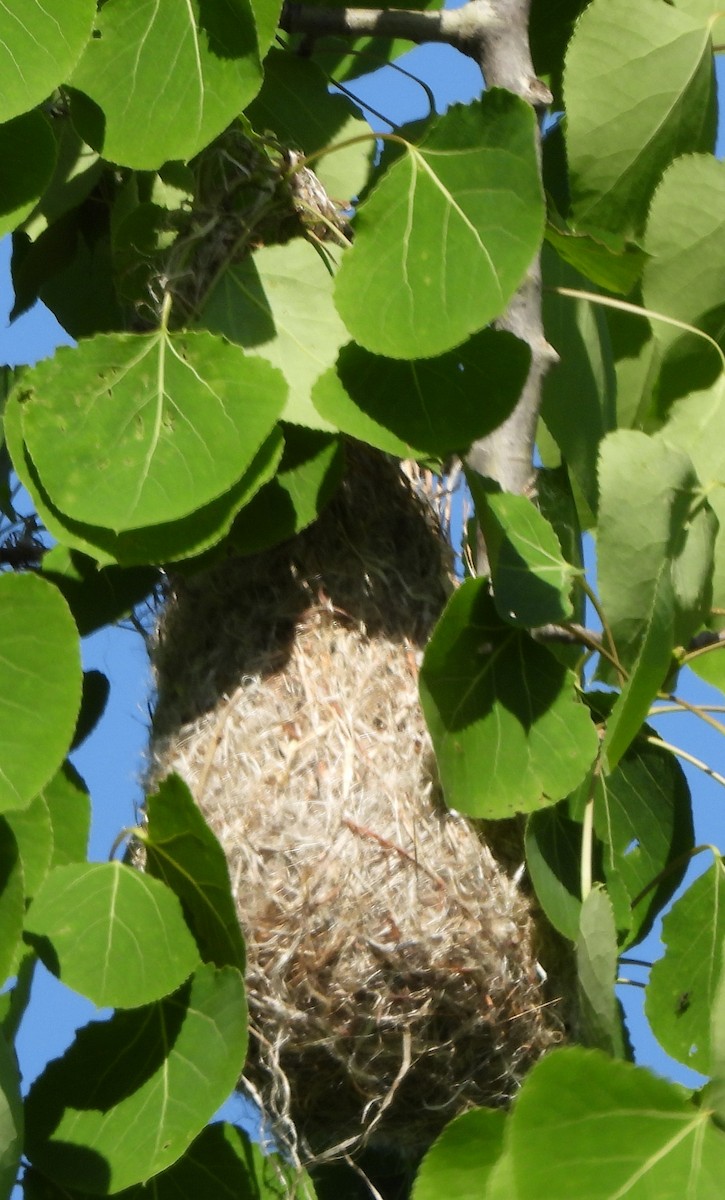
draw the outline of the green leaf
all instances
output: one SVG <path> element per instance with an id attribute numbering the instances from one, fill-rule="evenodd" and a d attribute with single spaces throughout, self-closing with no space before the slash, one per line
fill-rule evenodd
<path id="1" fill-rule="evenodd" d="M 564 86 L 567 126 L 566 137 L 574 220 L 580 228 L 612 231 L 627 236 L 641 232 L 651 197 L 666 165 L 683 153 L 713 150 L 716 116 L 710 37 L 706 28 L 694 18 L 658 0 L 594 0 L 579 19 L 567 53 Z"/>
<path id="2" fill-rule="evenodd" d="M 482 478 L 470 472 L 467 477 L 489 556 L 493 586 L 493 598 L 499 616 L 508 623 L 528 628 L 569 620 L 572 616 L 570 594 L 576 571 L 563 557 L 557 536 L 550 524 L 527 497 L 490 489 Z"/>
<path id="3" fill-rule="evenodd" d="M 599 775 L 594 795 L 594 825 L 602 844 L 604 876 L 613 899 L 617 888 L 622 890 L 626 913 L 621 915 L 615 903 L 617 923 L 628 932 L 625 945 L 631 945 L 642 940 L 650 930 L 655 917 L 664 907 L 681 883 L 694 842 L 694 834 L 690 794 L 684 772 L 672 754 L 639 738 L 631 745 L 612 773 Z M 632 904 L 661 872 L 664 877 L 632 909 Z"/>
<path id="4" fill-rule="evenodd" d="M 6 981 L 14 967 L 21 935 L 25 905 L 23 869 L 18 846 L 12 827 L 4 817 L 0 817 L 0 987 Z"/>
<path id="5" fill-rule="evenodd" d="M 102 672 L 95 670 L 84 672 L 81 705 L 71 750 L 77 749 L 93 731 L 104 714 L 110 691 L 110 681 Z"/>
<path id="6" fill-rule="evenodd" d="M 452 1120 L 427 1152 L 418 1171 L 411 1195 L 411 1200 L 478 1200 L 487 1194 L 487 1182 L 503 1150 L 506 1115 L 500 1110 L 480 1108 L 462 1114 Z"/>
<path id="7" fill-rule="evenodd" d="M 175 895 L 161 883 L 124 864 L 115 862 L 96 864 L 73 864 L 52 869 L 29 908 L 25 923 L 26 935 L 48 969 L 74 990 L 89 998 L 99 1007 L 135 1008 L 165 997 L 185 980 L 198 964 L 198 953 Z"/>
<path id="8" fill-rule="evenodd" d="M 725 973 L 721 972 L 712 1008 L 710 1033 L 711 1055 L 711 1081 L 707 1093 L 707 1106 L 712 1106 L 717 1123 L 722 1130 L 725 1123 Z"/>
<path id="9" fill-rule="evenodd" d="M 718 860 L 677 899 L 663 920 L 662 937 L 666 954 L 652 966 L 645 1001 L 646 1015 L 659 1042 L 672 1057 L 705 1074 L 711 1071 L 710 1020 L 723 964 L 725 880 L 722 861 Z"/>
<path id="10" fill-rule="evenodd" d="M 639 652 L 609 717 L 602 746 L 602 751 L 608 771 L 613 770 L 640 730 L 653 702 L 662 688 L 672 661 L 672 649 L 674 641 L 674 627 L 673 616 L 675 604 L 672 585 L 664 562 L 654 580 L 653 593 L 648 597 L 649 607 L 646 611 L 646 625 L 637 632 L 641 637 Z"/>
<path id="11" fill-rule="evenodd" d="M 0 238 L 17 227 L 32 211 L 51 178 L 55 164 L 55 140 L 47 121 L 39 112 L 31 112 L 0 125 Z"/>
<path id="12" fill-rule="evenodd" d="M 15 978 L 13 985 L 0 995 L 0 1033 L 9 1042 L 15 1043 L 21 1022 L 27 1010 L 31 997 L 32 984 L 37 960 L 35 952 L 25 947 L 20 947 L 13 966 Z"/>
<path id="13" fill-rule="evenodd" d="M 100 335 L 74 348 L 64 347 L 23 376 L 22 423 L 26 444 L 38 474 L 53 503 L 72 519 L 121 531 L 178 520 L 225 494 L 243 476 L 280 414 L 286 395 L 281 375 L 265 363 L 246 357 L 241 349 L 203 331 L 174 335 L 160 331 L 145 335 Z M 64 455 L 56 453 L 59 439 L 64 443 Z"/>
<path id="14" fill-rule="evenodd" d="M 52 126 L 56 146 L 54 172 L 40 199 L 37 207 L 31 217 L 24 225 L 24 231 L 34 244 L 44 231 L 67 212 L 80 206 L 99 181 L 105 166 L 97 153 L 84 143 L 68 118 L 55 117 Z"/>
<path id="15" fill-rule="evenodd" d="M 91 34 L 96 10 L 95 0 L 72 0 L 62 5 L 49 5 L 41 0 L 6 0 L 0 11 L 0 110 L 6 120 L 26 112 L 42 102 L 55 88 L 65 81 L 78 60 Z"/>
<path id="16" fill-rule="evenodd" d="M 312 395 L 313 404 L 325 427 L 332 428 L 376 448 L 386 454 L 400 459 L 424 457 L 423 451 L 399 437 L 387 427 L 376 420 L 355 403 L 344 387 L 337 368 L 328 369 L 315 383 Z M 358 355 L 367 354 L 351 342 L 346 349 L 352 353 L 341 355 L 341 362 L 348 364 Z M 376 407 L 374 399 L 367 395 L 368 407 Z M 394 360 L 377 359 L 380 364 L 392 364 Z M 392 421 L 386 412 L 388 426 Z M 393 416 L 392 423 L 396 423 Z"/>
<path id="17" fill-rule="evenodd" d="M 542 300 L 542 312 L 547 339 L 559 355 L 559 361 L 546 372 L 542 386 L 542 420 L 558 447 L 572 478 L 585 500 L 591 514 L 596 514 L 598 502 L 597 473 L 597 453 L 602 438 L 616 426 L 616 383 L 611 365 L 611 354 L 604 310 L 586 300 L 557 295 L 554 289 L 560 285 L 576 289 L 588 286 L 578 273 L 564 263 L 545 246 L 542 253 L 542 271 L 545 288 Z"/>
<path id="18" fill-rule="evenodd" d="M 581 524 L 577 510 L 576 499 L 567 470 L 564 466 L 556 468 L 540 468 L 537 473 L 537 498 L 540 511 L 554 529 L 565 558 L 579 573 L 584 573 L 584 561 Z M 582 588 L 576 588 L 571 598 L 574 612 L 574 620 L 584 624 L 586 612 L 586 600 Z M 559 646 L 559 652 L 571 655 L 568 665 L 578 666 L 584 652 L 583 648 Z"/>
<path id="19" fill-rule="evenodd" d="M 57 866 L 86 861 L 90 829 L 91 807 L 89 794 L 82 778 L 71 764 L 67 762 L 41 792 L 50 814 L 53 834 L 53 852 L 51 866 Z"/>
<path id="20" fill-rule="evenodd" d="M 725 15 L 723 15 L 722 0 L 676 0 L 676 7 L 690 14 L 708 26 L 715 46 L 721 46 L 725 41 Z"/>
<path id="21" fill-rule="evenodd" d="M 125 616 L 152 591 L 159 581 L 159 572 L 150 568 L 107 568 L 100 571 L 97 564 L 91 557 L 57 544 L 45 554 L 42 563 L 42 574 L 56 585 L 67 601 L 82 637 Z"/>
<path id="22" fill-rule="evenodd" d="M 574 676 L 541 645 L 500 620 L 488 591 L 488 581 L 484 578 L 465 582 L 451 598 L 427 646 L 420 678 L 421 703 L 432 738 L 447 805 L 472 816 L 498 818 L 547 806 L 568 794 L 581 782 L 597 754 L 598 739 L 587 709 L 575 699 Z"/>
<path id="23" fill-rule="evenodd" d="M 576 19 L 587 4 L 587 0 L 532 0 L 529 24 L 529 39 L 536 72 L 539 77 L 545 77 L 555 96 L 555 108 L 563 109 L 561 97 L 561 76 L 563 68 L 565 51 L 570 40 Z"/>
<path id="24" fill-rule="evenodd" d="M 110 237 L 102 207 L 93 195 L 86 202 L 67 212 L 40 234 L 35 242 L 28 246 L 24 233 L 15 237 L 12 263 L 16 302 L 11 314 L 12 319 L 26 312 L 39 297 L 71 337 L 77 339 L 89 337 L 104 331 L 114 331 L 128 327 L 132 315 L 122 305 L 114 284 Z"/>
<path id="25" fill-rule="evenodd" d="M 509 333 L 485 329 L 455 350 L 441 356 L 411 362 L 378 357 L 352 343 L 342 348 L 337 363 L 338 386 L 317 387 L 312 395 L 315 406 L 325 419 L 343 432 L 388 451 L 392 444 L 403 449 L 402 457 L 446 457 L 450 452 L 467 450 L 471 443 L 499 426 L 514 408 L 528 373 L 530 354 L 527 346 Z"/>
<path id="26" fill-rule="evenodd" d="M 715 529 L 711 513 L 701 502 L 701 486 L 687 452 L 681 446 L 634 431 L 621 430 L 607 436 L 601 445 L 599 477 L 600 493 L 598 547 L 598 577 L 600 598 L 623 668 L 632 668 L 654 622 L 659 628 L 664 676 L 667 656 L 675 643 L 685 644 L 701 624 L 710 606 L 706 595 Z M 688 554 L 690 538 L 698 551 L 684 578 L 679 563 Z M 701 522 L 709 528 L 704 544 L 700 544 Z M 627 505 L 622 504 L 622 495 L 627 495 Z"/>
<path id="27" fill-rule="evenodd" d="M 0 1197 L 4 1200 L 11 1196 L 16 1179 L 23 1147 L 23 1133 L 24 1119 L 23 1106 L 20 1088 L 20 1075 L 15 1054 L 0 1033 Z"/>
<path id="28" fill-rule="evenodd" d="M 542 1196 L 564 1200 L 672 1200 L 718 1200 L 722 1190 L 722 1166 L 725 1156 L 725 1137 L 712 1125 L 708 1110 L 694 1107 L 683 1089 L 628 1063 L 611 1059 L 598 1051 L 571 1048 L 557 1050 L 544 1057 L 527 1077 L 514 1109 L 510 1142 L 513 1158 L 517 1200 L 542 1200 Z"/>
<path id="29" fill-rule="evenodd" d="M 0 575 L 0 624 L 3 640 L 3 652 L 0 661 L 0 811 L 24 807 L 51 778 L 62 762 L 72 740 L 81 698 L 81 674 L 79 639 L 66 603 L 55 588 L 35 575 Z"/>
<path id="30" fill-rule="evenodd" d="M 348 340 L 348 334 L 332 302 L 333 282 L 320 256 L 309 241 L 299 238 L 283 246 L 267 246 L 224 271 L 203 307 L 200 320 L 206 328 L 245 348 L 248 355 L 258 355 L 282 371 L 289 385 L 289 395 L 282 414 L 284 420 L 310 427 L 330 430 L 334 428 L 313 407 L 310 395 L 314 383 L 336 360 L 339 348 Z"/>
<path id="31" fill-rule="evenodd" d="M 208 1200 L 280 1200 L 315 1200 L 314 1188 L 306 1172 L 296 1170 L 276 1154 L 265 1153 L 249 1139 L 242 1129 L 224 1122 L 216 1122 L 207 1126 L 191 1144 L 185 1154 L 166 1170 L 155 1176 L 149 1185 L 142 1183 L 114 1194 L 118 1200 Z M 23 1175 L 24 1200 L 94 1200 L 86 1191 L 65 1188 L 58 1191 L 38 1172 L 32 1168 Z"/>
<path id="32" fill-rule="evenodd" d="M 628 428 L 641 426 L 651 404 L 653 391 L 660 365 L 660 349 L 649 320 L 633 313 L 608 308 L 604 313 L 608 331 L 616 383 L 616 427 Z"/>
<path id="33" fill-rule="evenodd" d="M 106 1195 L 149 1179 L 177 1160 L 228 1096 L 237 1081 L 247 1049 L 246 1012 L 242 977 L 236 969 L 227 966 L 219 971 L 204 964 L 176 994 L 145 1009 L 117 1013 L 107 1022 L 93 1023 L 80 1030 L 68 1051 L 48 1066 L 32 1088 L 26 1103 L 26 1152 L 33 1165 L 58 1184 Z"/>
<path id="34" fill-rule="evenodd" d="M 260 60 L 264 60 L 277 35 L 282 5 L 282 0 L 251 0 L 251 6 L 256 26 L 259 45 L 259 52 Z"/>
<path id="35" fill-rule="evenodd" d="M 688 454 L 707 493 L 709 505 L 719 522 L 714 551 L 715 561 L 712 576 L 712 606 L 725 608 L 725 489 L 722 485 L 725 480 L 725 375 L 721 374 L 711 388 L 695 391 L 674 403 L 668 413 L 667 421 L 657 436 L 660 440 Z"/>
<path id="36" fill-rule="evenodd" d="M 556 251 L 560 259 L 596 285 L 605 289 L 625 296 L 629 295 L 641 276 L 647 257 L 639 247 L 628 243 L 622 248 L 600 230 L 597 235 L 570 230 L 561 220 L 550 217 L 546 230 L 546 240 Z"/>
<path id="37" fill-rule="evenodd" d="M 569 819 L 568 805 L 564 802 L 531 814 L 527 821 L 525 842 L 527 871 L 542 909 L 553 926 L 569 940 L 575 941 L 578 935 L 581 906 L 581 882 L 579 868 L 582 841 L 581 824 Z"/>
<path id="38" fill-rule="evenodd" d="M 604 748 L 611 768 L 632 739 L 665 680 L 675 645 L 686 645 L 709 614 L 716 521 L 710 505 L 702 501 L 702 488 L 685 451 L 662 437 L 649 438 L 638 432 L 619 431 L 604 440 L 600 457 L 599 574 L 600 596 L 621 664 L 631 672 L 609 722 Z M 621 505 L 621 495 L 628 495 L 628 505 Z"/>
<path id="39" fill-rule="evenodd" d="M 488 90 L 478 106 L 455 106 L 436 122 L 418 146 L 407 144 L 357 211 L 354 246 L 344 254 L 336 282 L 337 307 L 352 337 L 369 351 L 393 358 L 422 358 L 444 353 L 500 315 L 525 275 L 542 239 L 544 212 L 535 151 L 533 109 L 506 90 Z"/>
<path id="40" fill-rule="evenodd" d="M 6 427 L 13 445 L 12 455 L 17 472 L 33 499 L 37 510 L 49 532 L 63 541 L 67 546 L 94 557 L 105 566 L 116 562 L 125 566 L 174 561 L 199 555 L 220 541 L 228 532 L 238 512 L 274 474 L 283 449 L 283 438 L 277 427 L 263 443 L 244 476 L 224 495 L 184 519 L 114 535 L 111 531 L 71 520 L 54 506 L 45 491 L 23 443 L 21 426 L 17 415 L 21 407 L 17 400 L 9 403 L 6 409 Z"/>
<path id="41" fill-rule="evenodd" d="M 722 282 L 725 271 L 725 165 L 709 155 L 687 155 L 671 164 L 654 195 L 649 213 L 644 244 L 650 257 L 643 276 L 643 297 L 646 307 L 690 324 L 697 324 L 710 310 L 723 308 L 724 300 Z M 659 321 L 652 321 L 653 330 L 660 343 L 666 346 L 676 340 L 680 333 L 677 328 Z"/>
<path id="42" fill-rule="evenodd" d="M 285 447 L 276 475 L 237 516 L 230 534 L 230 542 L 240 554 L 257 553 L 294 536 L 316 519 L 331 497 L 342 478 L 344 463 L 343 449 L 338 439 L 322 432 L 292 426 L 285 428 Z"/>
<path id="43" fill-rule="evenodd" d="M 627 1057 L 620 1007 L 615 994 L 615 984 L 617 976 L 618 952 L 614 915 L 610 898 L 602 887 L 595 885 L 582 904 L 576 949 L 579 1001 L 580 1036 L 582 1044 L 599 1048 L 615 1058 Z"/>
<path id="44" fill-rule="evenodd" d="M 12 831 L 16 841 L 22 867 L 23 888 L 26 899 L 34 896 L 49 871 L 53 855 L 53 828 L 49 808 L 41 791 L 25 809 L 6 812 L 5 818 Z"/>
<path id="45" fill-rule="evenodd" d="M 81 122 L 80 133 L 108 160 L 141 170 L 156 169 L 169 159 L 189 160 L 220 133 L 254 97 L 262 81 L 256 30 L 248 0 L 227 0 L 220 6 L 196 0 L 180 5 L 174 0 L 115 0 L 100 10 L 95 33 L 69 82 L 91 99 L 103 114 L 94 113 Z"/>
<path id="46" fill-rule="evenodd" d="M 179 898 L 203 960 L 219 966 L 233 965 L 243 972 L 245 967 L 245 948 L 230 884 L 228 866 L 222 847 L 202 816 L 187 786 L 179 776 L 171 775 L 160 784 L 158 790 L 146 799 L 146 820 L 138 835 L 145 848 L 147 871 L 165 883 Z"/>

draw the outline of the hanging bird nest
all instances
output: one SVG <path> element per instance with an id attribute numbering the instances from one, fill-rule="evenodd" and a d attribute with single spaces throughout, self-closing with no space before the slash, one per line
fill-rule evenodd
<path id="1" fill-rule="evenodd" d="M 278 1136 L 292 1155 L 373 1139 L 418 1153 L 457 1112 L 475 1104 L 507 1104 L 534 1060 L 563 1037 L 562 1007 L 542 983 L 540 937 L 530 900 L 511 873 L 497 861 L 475 824 L 444 808 L 416 691 L 421 650 L 452 588 L 450 551 L 433 512 L 395 463 L 358 448 L 342 488 L 314 526 L 286 544 L 255 557 L 231 559 L 200 575 L 172 579 L 153 654 L 158 693 L 152 750 L 154 776 L 176 770 L 187 780 L 227 856 L 248 952 L 248 994 L 252 1039 L 246 1077 Z"/>

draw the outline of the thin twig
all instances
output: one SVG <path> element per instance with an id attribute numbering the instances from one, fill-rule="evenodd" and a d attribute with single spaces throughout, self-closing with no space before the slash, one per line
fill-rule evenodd
<path id="1" fill-rule="evenodd" d="M 685 700 L 673 693 L 663 693 L 662 698 L 667 700 L 693 715 L 697 717 L 720 733 L 725 735 L 725 724 L 710 716 L 703 706 L 694 705 Z"/>
<path id="2" fill-rule="evenodd" d="M 706 764 L 704 761 L 699 759 L 683 749 L 669 742 L 651 735 L 648 735 L 645 740 L 650 744 L 666 750 L 694 766 L 711 778 L 716 782 L 725 787 L 725 778 Z"/>
<path id="3" fill-rule="evenodd" d="M 460 8 L 452 10 L 426 11 L 395 9 L 338 8 L 294 3 L 289 1 L 283 5 L 279 27 L 291 34 L 305 34 L 311 37 L 335 35 L 346 37 L 379 37 L 401 39 L 416 43 L 433 42 L 444 42 L 475 58 L 482 38 L 499 27 L 501 22 L 496 5 L 488 0 L 471 0 Z"/>

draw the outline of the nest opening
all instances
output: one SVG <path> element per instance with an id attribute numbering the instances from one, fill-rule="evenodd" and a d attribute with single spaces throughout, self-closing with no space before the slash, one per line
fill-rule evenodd
<path id="1" fill-rule="evenodd" d="M 540 936 L 535 909 L 514 875 L 497 861 L 478 826 L 443 807 L 416 689 L 421 649 L 451 590 L 450 548 L 433 513 L 395 463 L 357 449 L 342 487 L 314 526 L 286 544 L 254 558 L 225 560 L 202 574 L 172 580 L 153 655 L 158 691 L 151 758 L 155 778 L 174 769 L 186 779 L 226 852 L 247 946 L 251 1047 L 246 1076 L 279 1141 L 294 1160 L 367 1141 L 419 1154 L 453 1115 L 476 1104 L 507 1104 L 534 1060 L 563 1037 L 562 1007 L 542 982 Z"/>

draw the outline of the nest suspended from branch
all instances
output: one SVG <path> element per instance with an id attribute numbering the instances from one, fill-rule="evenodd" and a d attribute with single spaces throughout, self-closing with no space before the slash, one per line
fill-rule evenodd
<path id="1" fill-rule="evenodd" d="M 345 482 L 319 522 L 293 541 L 254 558 L 228 560 L 202 575 L 175 580 L 159 627 L 154 659 L 158 690 L 152 758 L 155 777 L 174 769 L 185 777 L 226 852 L 248 949 L 248 994 L 253 1038 L 246 1074 L 277 1135 L 292 1156 L 366 1138 L 419 1152 L 454 1114 L 474 1104 L 506 1104 L 533 1062 L 564 1034 L 561 1008 L 542 988 L 537 932 L 529 901 L 469 821 L 444 809 L 436 782 L 432 752 L 416 694 L 421 649 L 450 591 L 450 552 L 429 504 L 421 499 L 395 464 L 357 449 Z"/>

